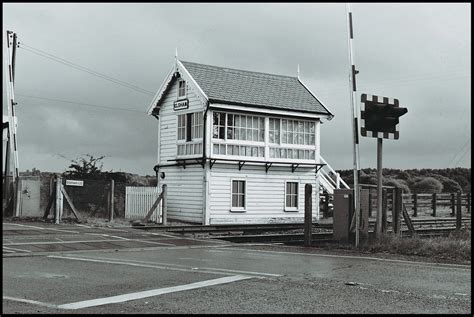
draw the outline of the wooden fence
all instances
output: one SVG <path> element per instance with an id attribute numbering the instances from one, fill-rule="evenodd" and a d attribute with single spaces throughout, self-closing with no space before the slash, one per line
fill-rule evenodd
<path id="1" fill-rule="evenodd" d="M 126 186 L 125 205 L 125 218 L 130 220 L 141 219 L 145 218 L 146 215 L 157 199 L 160 193 L 159 188 L 157 187 L 134 187 Z M 157 206 L 158 212 L 154 212 L 150 220 L 156 222 L 162 222 L 161 206 Z"/>
<path id="2" fill-rule="evenodd" d="M 455 216 L 456 208 L 458 201 L 458 197 L 459 193 L 435 193 L 431 194 L 421 193 L 403 194 L 404 204 L 412 210 L 414 217 L 417 217 L 420 212 L 425 212 L 435 217 L 439 216 L 440 210 L 446 217 L 446 213 L 453 217 Z M 466 193 L 464 194 L 460 194 L 462 212 L 471 213 L 471 193 Z"/>
<path id="3" fill-rule="evenodd" d="M 460 199 L 461 208 L 461 212 L 470 216 L 472 200 L 471 193 L 442 193 L 410 193 L 408 194 L 402 194 L 403 202 L 411 216 L 415 217 L 422 215 L 437 217 L 454 217 L 456 214 L 456 210 L 458 203 L 458 199 Z M 394 187 L 383 186 L 383 198 L 382 202 L 383 216 L 393 211 L 394 205 Z M 377 206 L 377 191 L 375 186 L 364 185 L 364 188 L 369 188 L 369 217 L 375 217 Z M 332 199 L 332 195 L 327 193 L 321 195 L 322 201 L 321 207 L 324 217 L 331 215 L 329 203 Z"/>

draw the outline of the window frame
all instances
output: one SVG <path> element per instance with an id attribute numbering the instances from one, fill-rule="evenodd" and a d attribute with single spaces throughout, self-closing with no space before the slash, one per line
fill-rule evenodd
<path id="1" fill-rule="evenodd" d="M 247 179 L 245 178 L 232 178 L 231 176 L 230 181 L 230 203 L 229 201 L 230 208 L 230 212 L 245 213 L 247 210 L 247 197 L 248 199 L 247 192 L 247 187 L 248 189 L 247 183 Z M 234 195 L 233 190 L 233 185 L 234 181 L 240 181 L 244 182 L 244 206 L 242 207 L 235 207 L 232 205 L 233 195 Z"/>
<path id="2" fill-rule="evenodd" d="M 298 180 L 285 180 L 284 185 L 284 211 L 287 212 L 298 212 L 300 209 L 299 199 L 300 197 L 300 181 Z M 296 186 L 297 191 L 296 194 L 296 207 L 288 207 L 287 204 L 287 195 L 288 197 L 287 188 L 287 184 L 290 183 L 294 183 L 298 184 Z"/>
<path id="3" fill-rule="evenodd" d="M 293 163 L 315 163 L 317 158 L 318 151 L 317 147 L 318 137 L 318 125 L 319 123 L 317 119 L 294 118 L 280 116 L 271 114 L 243 112 L 234 111 L 225 109 L 212 109 L 212 119 L 210 122 L 210 155 L 218 159 L 222 158 L 238 160 L 239 159 L 245 159 L 266 162 L 279 161 Z M 252 141 L 236 140 L 234 135 L 232 139 L 228 138 L 229 119 L 229 115 L 237 115 L 255 117 L 263 119 L 263 133 L 264 137 L 263 141 Z M 305 137 L 307 137 L 306 141 L 311 140 L 310 144 L 291 144 L 283 142 L 283 120 L 291 121 L 295 123 L 301 122 L 303 125 L 303 143 L 305 143 Z M 262 156 L 255 156 L 228 154 L 228 147 L 231 146 L 262 147 L 264 152 Z M 275 119 L 275 128 L 279 129 L 278 134 L 277 143 L 271 143 L 269 135 L 270 133 L 270 119 Z M 280 151 L 280 149 L 286 152 L 290 150 L 298 153 L 293 157 L 279 157 L 280 155 L 271 156 L 272 151 Z M 223 138 L 214 138 L 214 126 L 224 129 Z M 221 122 L 219 118 L 220 125 L 214 125 L 214 113 L 221 113 L 225 115 Z M 215 153 L 214 148 L 216 145 L 220 147 L 223 146 L 226 148 L 225 154 Z M 304 126 L 308 126 L 308 133 L 314 123 L 314 128 L 312 133 L 312 137 L 309 137 L 310 133 L 305 134 Z M 233 122 L 232 128 L 235 126 L 235 116 Z M 301 154 L 298 151 L 303 150 Z M 266 123 L 268 119 L 268 126 Z"/>
<path id="4" fill-rule="evenodd" d="M 183 158 L 192 158 L 198 156 L 202 156 L 202 149 L 201 153 L 187 154 L 178 154 L 178 146 L 183 145 L 193 145 L 200 144 L 202 148 L 203 140 L 202 132 L 200 138 L 195 138 L 193 135 L 194 128 L 197 126 L 203 127 L 204 124 L 203 115 L 201 116 L 202 120 L 201 125 L 195 125 L 195 118 L 198 118 L 198 113 L 202 113 L 204 112 L 199 110 L 197 111 L 189 111 L 177 114 L 176 117 L 176 157 Z M 184 116 L 185 120 L 184 131 L 184 139 L 178 139 L 179 135 L 178 131 L 179 131 L 180 116 Z M 187 120 L 189 116 L 191 116 L 191 120 Z M 189 140 L 189 134 L 191 134 L 191 138 Z M 189 122 L 189 127 L 187 126 Z"/>
<path id="5" fill-rule="evenodd" d="M 184 79 L 180 79 L 178 80 L 177 91 L 177 100 L 179 100 L 186 99 L 187 95 L 187 88 L 186 81 Z M 180 96 L 181 89 L 180 84 L 183 83 L 184 85 L 184 95 Z"/>

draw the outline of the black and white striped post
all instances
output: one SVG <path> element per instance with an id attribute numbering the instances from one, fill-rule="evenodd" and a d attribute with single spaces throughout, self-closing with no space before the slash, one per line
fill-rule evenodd
<path id="1" fill-rule="evenodd" d="M 359 152 L 359 135 L 358 120 L 357 116 L 358 112 L 356 108 L 356 75 L 358 72 L 355 68 L 352 46 L 353 38 L 353 31 L 351 7 L 349 3 L 346 4 L 347 18 L 348 44 L 350 65 L 350 74 L 349 78 L 351 94 L 351 106 L 353 133 L 353 165 L 354 187 L 354 218 L 351 221 L 351 228 L 354 228 L 354 219 L 355 217 L 355 246 L 357 247 L 359 244 L 360 210 L 360 192 L 359 183 L 360 175 Z"/>
<path id="2" fill-rule="evenodd" d="M 11 153 L 13 153 L 13 180 L 12 178 L 14 194 L 14 215 L 19 216 L 20 201 L 19 186 L 19 172 L 18 153 L 16 129 L 16 119 L 14 105 L 15 107 L 14 94 L 14 81 L 15 59 L 15 54 L 17 43 L 17 38 L 16 33 L 6 30 L 6 41 L 4 59 L 5 57 L 6 84 L 7 104 L 8 102 L 7 108 L 9 125 L 8 130 L 8 138 L 11 143 L 10 150 L 8 154 L 8 160 L 11 161 Z M 10 172 L 6 170 L 5 173 Z M 6 178 L 8 180 L 8 174 Z"/>

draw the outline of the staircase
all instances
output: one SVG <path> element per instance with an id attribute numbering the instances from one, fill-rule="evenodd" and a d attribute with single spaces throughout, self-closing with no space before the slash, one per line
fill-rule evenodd
<path id="1" fill-rule="evenodd" d="M 320 191 L 324 191 L 330 194 L 334 194 L 334 189 L 338 189 L 342 188 L 349 189 L 351 188 L 346 184 L 335 170 L 324 160 L 322 156 L 320 156 L 321 163 L 326 164 L 319 171 Z"/>

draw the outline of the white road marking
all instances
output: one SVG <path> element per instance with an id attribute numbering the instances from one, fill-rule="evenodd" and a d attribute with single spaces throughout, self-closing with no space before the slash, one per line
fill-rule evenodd
<path id="1" fill-rule="evenodd" d="M 60 305 L 57 307 L 64 309 L 78 309 L 103 305 L 123 302 L 151 297 L 160 295 L 170 293 L 194 289 L 229 283 L 252 278 L 251 276 L 237 275 L 226 277 L 188 284 L 171 287 L 138 292 L 115 296 L 84 301 Z"/>
<path id="2" fill-rule="evenodd" d="M 47 303 L 31 300 L 26 299 L 18 298 L 7 296 L 3 296 L 3 299 L 13 301 L 20 302 L 37 305 L 46 307 L 51 308 L 58 308 L 57 305 Z"/>
<path id="3" fill-rule="evenodd" d="M 125 265 L 142 267 L 153 268 L 165 269 L 169 270 L 189 272 L 196 272 L 197 269 L 202 273 L 222 274 L 226 275 L 233 274 L 246 274 L 261 277 L 269 276 L 270 277 L 278 277 L 283 275 L 269 273 L 248 271 L 235 270 L 215 268 L 211 267 L 203 267 L 199 268 L 176 264 L 168 263 L 152 262 L 133 260 L 129 260 L 125 261 L 121 259 L 114 258 L 96 257 L 82 257 L 62 256 L 50 255 L 49 258 L 65 259 L 81 261 Z"/>
<path id="4" fill-rule="evenodd" d="M 432 266 L 450 268 L 471 269 L 471 265 L 453 264 L 438 263 L 428 262 L 424 262 L 404 260 L 390 259 L 371 257 L 359 256 L 333 255 L 329 254 L 309 253 L 305 253 L 282 251 L 256 250 L 252 250 L 239 248 L 231 246 L 233 250 L 236 250 L 250 252 L 261 252 L 266 253 L 285 254 L 292 255 L 311 256 L 330 257 L 341 258 L 360 259 L 380 261 L 387 262 L 395 262 L 399 263 L 412 264 L 426 266 Z"/>
<path id="5" fill-rule="evenodd" d="M 84 225 L 82 224 L 74 224 L 77 226 L 89 228 L 91 228 L 91 226 Z"/>
<path id="6" fill-rule="evenodd" d="M 23 252 L 30 252 L 30 253 L 33 251 L 21 249 L 16 248 L 6 247 L 4 244 L 3 247 L 5 249 L 9 249 L 5 251 L 11 250 Z"/>
<path id="7" fill-rule="evenodd" d="M 135 239 L 130 240 L 133 241 L 147 243 L 156 244 L 166 246 L 175 246 L 174 244 L 170 243 L 159 242 L 153 241 L 141 240 Z"/>
<path id="8" fill-rule="evenodd" d="M 60 229 L 40 227 L 36 226 L 26 225 L 10 223 L 4 223 L 4 225 L 14 225 L 19 226 L 26 227 L 43 230 L 48 230 L 64 232 L 73 233 L 80 233 L 77 231 L 73 231 Z"/>
<path id="9" fill-rule="evenodd" d="M 63 242 L 57 241 L 37 242 L 19 242 L 15 243 L 3 244 L 8 246 L 13 245 L 40 245 L 59 244 L 65 244 L 80 243 L 84 243 L 103 242 L 118 242 L 121 240 L 113 239 L 104 240 L 106 239 L 102 240 L 92 240 L 64 241 Z"/>
<path id="10" fill-rule="evenodd" d="M 248 255 L 260 257 L 276 257 L 279 255 L 275 254 L 257 254 L 254 252 L 241 252 Z M 209 252 L 226 253 L 232 253 L 232 251 L 230 250 L 209 250 Z"/>
<path id="11" fill-rule="evenodd" d="M 132 239 L 127 238 L 118 236 L 107 235 L 103 235 L 106 236 L 113 238 L 124 240 L 134 240 Z"/>

